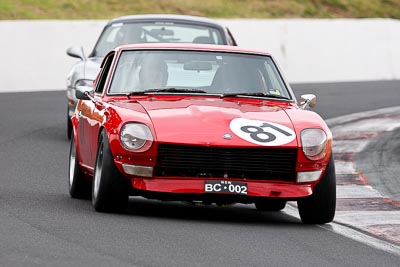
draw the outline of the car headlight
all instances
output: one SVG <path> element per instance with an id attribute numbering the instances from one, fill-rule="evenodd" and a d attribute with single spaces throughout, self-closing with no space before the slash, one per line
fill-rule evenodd
<path id="1" fill-rule="evenodd" d="M 144 124 L 138 123 L 126 123 L 122 128 L 120 134 L 120 140 L 123 147 L 129 151 L 139 152 L 143 152 L 149 150 L 153 142 L 153 136 L 149 127 Z"/>
<path id="2" fill-rule="evenodd" d="M 325 132 L 323 130 L 315 128 L 311 128 L 309 129 L 304 129 L 301 133 L 301 140 L 303 152 L 305 156 L 311 160 L 319 160 L 325 157 L 326 153 L 327 141 L 327 136 Z"/>

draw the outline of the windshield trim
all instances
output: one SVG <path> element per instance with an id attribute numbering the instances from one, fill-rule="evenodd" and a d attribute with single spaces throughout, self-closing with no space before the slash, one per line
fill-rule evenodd
<path id="1" fill-rule="evenodd" d="M 163 48 L 159 47 L 150 47 L 136 48 L 132 49 L 127 47 L 120 50 L 118 54 L 118 59 L 115 63 L 115 67 L 117 66 L 121 56 L 123 52 L 134 51 L 177 51 L 198 52 L 202 52 L 206 53 L 208 52 L 223 53 L 232 54 L 249 55 L 265 57 L 269 57 L 274 64 L 277 70 L 277 73 L 282 81 L 284 87 L 289 95 L 288 99 L 284 99 L 276 98 L 265 96 L 234 96 L 240 98 L 264 99 L 266 98 L 271 99 L 275 101 L 292 102 L 297 102 L 294 94 L 289 84 L 285 79 L 279 66 L 276 62 L 272 55 L 266 53 L 254 51 L 231 51 L 215 49 L 216 50 L 205 49 L 175 48 L 167 47 Z M 106 96 L 126 96 L 126 93 L 111 93 L 109 92 L 115 73 L 115 68 L 113 68 L 113 72 L 111 78 L 109 82 L 106 91 Z M 195 93 L 195 95 L 212 95 L 221 96 L 224 94 L 218 93 Z M 178 94 L 173 92 L 163 92 L 162 94 L 169 95 L 174 95 Z M 188 93 L 179 93 L 179 94 L 183 95 L 188 95 Z M 156 93 L 161 94 L 161 92 Z M 194 94 L 193 92 L 189 94 Z"/>
<path id="2" fill-rule="evenodd" d="M 110 21 L 103 29 L 101 33 L 98 37 L 96 42 L 91 52 L 88 57 L 97 57 L 104 58 L 105 55 L 101 56 L 96 54 L 96 49 L 99 44 L 100 40 L 107 29 L 115 26 L 116 25 L 134 24 L 147 23 L 151 24 L 164 23 L 172 25 L 177 25 L 198 26 L 202 26 L 206 28 L 211 28 L 219 32 L 223 45 L 228 45 L 228 39 L 226 33 L 224 29 L 221 25 L 215 24 L 199 21 L 194 21 L 174 19 L 154 19 L 150 18 L 148 19 L 135 19 L 134 21 L 130 20 L 124 21 Z"/>
<path id="3" fill-rule="evenodd" d="M 200 93 L 182 92 L 176 93 L 178 92 L 145 92 L 141 95 L 138 91 L 138 94 L 132 95 L 122 93 L 108 94 L 107 95 L 107 96 L 112 97 L 117 97 L 115 96 L 122 97 L 126 97 L 129 99 L 133 99 L 138 97 L 149 96 L 155 96 L 153 95 L 162 96 L 208 96 L 213 97 L 224 100 L 231 98 L 251 99 L 260 100 L 266 101 L 266 100 L 270 101 L 281 102 L 291 103 L 295 102 L 293 99 L 275 98 L 267 96 L 250 96 L 240 95 L 225 97 L 224 98 L 222 94 L 214 93 Z"/>

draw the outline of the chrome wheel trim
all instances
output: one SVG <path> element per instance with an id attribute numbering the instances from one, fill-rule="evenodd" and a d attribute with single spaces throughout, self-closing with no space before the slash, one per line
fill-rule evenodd
<path id="1" fill-rule="evenodd" d="M 96 162 L 94 178 L 93 197 L 93 199 L 97 199 L 100 183 L 102 172 L 103 153 L 103 144 L 101 144 L 99 149 L 99 153 Z"/>
<path id="2" fill-rule="evenodd" d="M 72 187 L 74 180 L 75 167 L 76 153 L 76 148 L 75 143 L 74 141 L 71 147 L 70 155 L 69 168 L 69 183 L 70 187 Z"/>

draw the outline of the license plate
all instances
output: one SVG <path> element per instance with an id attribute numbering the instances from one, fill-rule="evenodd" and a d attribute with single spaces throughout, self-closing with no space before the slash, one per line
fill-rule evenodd
<path id="1" fill-rule="evenodd" d="M 205 193 L 221 193 L 236 194 L 247 195 L 248 190 L 247 185 L 247 183 L 230 181 L 205 181 L 204 185 L 204 189 Z"/>

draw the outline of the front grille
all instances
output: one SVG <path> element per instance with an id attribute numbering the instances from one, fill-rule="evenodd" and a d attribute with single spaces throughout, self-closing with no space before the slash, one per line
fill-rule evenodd
<path id="1" fill-rule="evenodd" d="M 198 177 L 201 178 L 233 178 L 259 180 L 268 180 L 295 181 L 295 170 L 297 155 L 297 149 L 248 148 L 229 148 L 209 147 L 159 144 L 157 160 L 155 171 L 156 176 Z"/>

